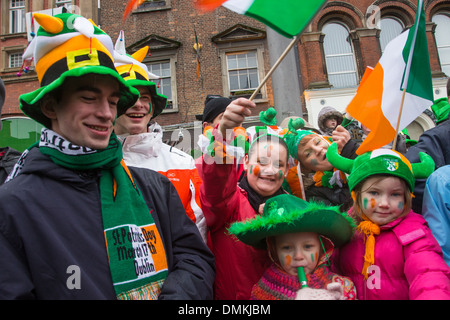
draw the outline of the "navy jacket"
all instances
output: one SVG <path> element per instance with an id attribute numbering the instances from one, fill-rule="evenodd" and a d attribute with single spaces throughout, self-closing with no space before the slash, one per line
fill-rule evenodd
<path id="1" fill-rule="evenodd" d="M 0 148 L 0 153 L 5 151 L 4 156 L 0 157 L 0 184 L 4 183 L 4 182 L 14 167 L 14 166 L 19 158 L 20 158 L 21 154 L 20 152 L 12 148 L 8 147 L 3 147 L 5 148 Z"/>
<path id="2" fill-rule="evenodd" d="M 32 149 L 26 158 L 25 165 L 20 175 L 0 187 L 0 299 L 116 299 L 110 273 L 103 231 L 98 180 L 100 174 L 98 170 L 79 172 L 67 169 L 54 164 L 47 156 L 42 155 L 38 149 Z M 156 172 L 146 169 L 130 168 L 135 181 L 142 193 L 149 208 L 153 210 L 152 215 L 163 240 L 168 262 L 169 274 L 163 286 L 160 299 L 212 299 L 212 286 L 215 276 L 213 255 L 202 240 L 197 228 L 187 216 L 175 189 L 167 178 Z M 79 289 L 67 285 L 73 272 L 70 266 L 77 266 L 80 272 L 81 284 Z"/>
<path id="3" fill-rule="evenodd" d="M 419 152 L 424 152 L 431 156 L 435 163 L 435 169 L 436 169 L 445 165 L 450 164 L 450 145 L 449 141 L 450 137 L 450 120 L 446 120 L 446 121 L 433 128 L 426 131 L 420 136 L 417 144 L 409 148 L 405 156 L 411 163 L 416 163 L 420 162 L 419 156 Z M 426 179 L 416 179 L 414 191 L 414 196 L 412 204 L 412 208 L 414 212 L 421 214 L 422 210 L 423 196 Z"/>

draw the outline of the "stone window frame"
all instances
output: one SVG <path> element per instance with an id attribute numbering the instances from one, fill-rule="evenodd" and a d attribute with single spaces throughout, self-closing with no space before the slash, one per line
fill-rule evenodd
<path id="1" fill-rule="evenodd" d="M 175 113 L 179 111 L 178 101 L 177 96 L 178 96 L 176 70 L 177 60 L 177 56 L 176 52 L 170 51 L 161 51 L 157 52 L 152 52 L 151 56 L 144 59 L 142 63 L 146 64 L 146 65 L 154 63 L 170 62 L 171 85 L 172 97 L 171 101 L 168 101 L 168 104 L 171 103 L 172 107 L 168 109 L 167 108 L 163 110 L 162 114 L 169 113 Z M 159 80 L 154 80 L 157 85 Z"/>
<path id="2" fill-rule="evenodd" d="M 21 66 L 17 67 L 10 68 L 9 65 L 9 58 L 11 54 L 20 53 L 24 54 L 22 53 L 25 51 L 26 47 L 25 45 L 15 45 L 17 46 L 12 46 L 2 47 L 0 53 L 0 72 L 4 73 L 17 72 L 20 70 Z"/>
<path id="3" fill-rule="evenodd" d="M 0 27 L 0 36 L 3 40 L 9 38 L 21 37 L 22 36 L 26 34 L 26 30 L 23 31 L 23 32 L 11 34 L 10 31 L 10 0 L 6 1 L 2 1 L 0 4 L 0 18 L 1 22 Z M 25 13 L 29 12 L 29 1 L 25 1 Z"/>
<path id="4" fill-rule="evenodd" d="M 155 3 L 152 5 L 147 5 L 147 7 L 144 1 L 144 3 L 139 6 L 136 10 L 132 11 L 132 14 L 136 14 L 148 12 L 164 10 L 170 10 L 171 8 L 171 0 L 149 0 L 145 2 L 151 2 Z"/>

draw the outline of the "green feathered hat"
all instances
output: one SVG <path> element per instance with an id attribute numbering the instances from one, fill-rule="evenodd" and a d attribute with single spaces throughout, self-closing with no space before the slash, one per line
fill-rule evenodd
<path id="1" fill-rule="evenodd" d="M 115 45 L 114 58 L 115 66 L 121 77 L 125 80 L 127 84 L 133 87 L 142 86 L 147 87 L 152 98 L 152 102 L 153 112 L 152 119 L 162 113 L 166 106 L 168 100 L 166 96 L 157 92 L 157 85 L 151 80 L 158 80 L 160 77 L 150 72 L 147 66 L 142 62 L 147 55 L 150 48 L 146 46 L 140 49 L 131 55 L 127 54 L 125 48 L 125 40 L 123 31 L 121 31 Z"/>
<path id="2" fill-rule="evenodd" d="M 268 199 L 265 204 L 263 214 L 244 221 L 232 223 L 228 230 L 230 234 L 234 235 L 242 242 L 253 247 L 262 249 L 266 248 L 266 238 L 288 233 L 303 232 L 314 232 L 331 240 L 335 247 L 340 247 L 351 239 L 355 228 L 354 220 L 345 213 L 341 213 L 338 206 L 329 206 L 319 203 L 307 202 L 295 196 L 287 194 L 283 194 Z"/>
<path id="3" fill-rule="evenodd" d="M 328 149 L 326 155 L 328 161 L 336 168 L 348 174 L 348 185 L 351 192 L 357 185 L 365 179 L 373 175 L 392 175 L 401 178 L 407 182 L 411 192 L 414 191 L 415 179 L 425 179 L 434 171 L 435 167 L 433 159 L 427 153 L 419 152 L 420 163 L 410 163 L 408 159 L 398 152 L 390 149 L 378 149 L 364 153 L 353 160 L 340 156 L 337 149 L 337 144 L 333 143 Z"/>
<path id="4" fill-rule="evenodd" d="M 444 97 L 435 100 L 433 105 L 431 107 L 436 119 L 436 124 L 438 124 L 444 121 L 449 119 L 450 106 L 449 102 L 448 97 Z"/>
<path id="5" fill-rule="evenodd" d="M 23 56 L 24 60 L 33 61 L 40 85 L 39 89 L 19 96 L 20 107 L 26 115 L 47 127 L 51 126 L 51 121 L 41 112 L 40 103 L 45 95 L 61 87 L 67 78 L 84 76 L 89 74 L 106 75 L 116 79 L 119 85 L 120 97 L 117 108 L 117 117 L 122 114 L 138 100 L 139 94 L 138 90 L 129 86 L 119 75 L 114 66 L 114 52 L 112 40 L 106 33 L 84 17 L 69 13 L 64 13 L 53 16 L 34 12 L 33 17 L 40 25 L 36 35 L 30 43 Z"/>

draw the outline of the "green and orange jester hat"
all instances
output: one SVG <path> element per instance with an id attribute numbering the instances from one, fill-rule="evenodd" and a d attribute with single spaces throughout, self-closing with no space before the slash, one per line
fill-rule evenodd
<path id="1" fill-rule="evenodd" d="M 110 76 L 118 81 L 120 96 L 117 108 L 117 117 L 122 114 L 138 100 L 139 94 L 138 90 L 128 85 L 117 72 L 114 65 L 114 47 L 111 38 L 91 21 L 79 15 L 68 13 L 64 13 L 53 16 L 34 12 L 33 18 L 40 26 L 36 34 L 23 55 L 23 59 L 34 63 L 40 86 L 37 90 L 19 96 L 20 107 L 23 112 L 31 118 L 42 124 L 46 127 L 50 127 L 51 121 L 41 112 L 40 103 L 45 95 L 54 92 L 62 86 L 68 77 L 79 77 L 91 74 Z"/>
<path id="2" fill-rule="evenodd" d="M 168 100 L 166 96 L 157 92 L 157 86 L 153 80 L 157 80 L 161 77 L 150 72 L 147 66 L 142 62 L 148 54 L 150 48 L 147 46 L 141 48 L 131 55 L 126 53 L 125 44 L 125 39 L 123 31 L 120 31 L 119 37 L 116 42 L 114 53 L 115 66 L 119 74 L 126 82 L 128 84 L 133 87 L 142 86 L 148 89 L 152 98 L 152 104 L 153 112 L 152 119 L 161 113 L 165 108 Z"/>
<path id="3" fill-rule="evenodd" d="M 406 181 L 412 193 L 414 189 L 415 179 L 425 179 L 434 171 L 435 167 L 433 159 L 427 154 L 423 152 L 419 152 L 420 163 L 410 163 L 408 159 L 398 152 L 390 149 L 378 149 L 364 153 L 354 159 L 350 159 L 340 156 L 337 149 L 337 144 L 333 143 L 328 149 L 326 155 L 328 161 L 336 168 L 348 174 L 348 185 L 351 192 L 360 182 L 373 175 L 390 175 L 398 177 Z"/>

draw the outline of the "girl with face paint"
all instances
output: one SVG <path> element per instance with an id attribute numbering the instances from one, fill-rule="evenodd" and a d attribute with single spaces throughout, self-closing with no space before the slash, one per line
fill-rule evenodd
<path id="1" fill-rule="evenodd" d="M 415 179 L 427 177 L 434 169 L 434 161 L 424 152 L 421 156 L 421 163 L 412 164 L 400 153 L 387 149 L 378 149 L 359 156 L 354 160 L 344 159 L 337 154 L 335 146 L 331 145 L 327 153 L 328 160 L 335 166 L 349 174 L 348 183 L 354 199 L 354 205 L 348 214 L 355 216 L 358 226 L 352 240 L 340 249 L 334 257 L 335 265 L 345 275 L 349 276 L 355 284 L 359 299 L 371 300 L 450 299 L 450 269 L 442 257 L 442 251 L 422 216 L 413 212 L 411 208 Z"/>
<path id="2" fill-rule="evenodd" d="M 233 129 L 239 127 L 256 106 L 254 102 L 243 98 L 239 98 L 231 102 L 227 107 L 220 121 L 212 131 L 214 139 L 214 154 L 205 153 L 202 159 L 202 170 L 203 182 L 200 196 L 202 203 L 202 208 L 210 233 L 210 247 L 215 255 L 216 267 L 216 275 L 214 287 L 215 299 L 240 300 L 249 300 L 251 288 L 259 279 L 271 262 L 266 250 L 257 249 L 237 241 L 225 231 L 231 223 L 254 217 L 261 213 L 265 202 L 273 196 L 286 193 L 282 187 L 283 182 L 288 166 L 288 152 L 286 144 L 281 137 L 274 135 L 262 135 L 253 141 L 244 160 L 245 176 L 239 181 L 239 173 L 236 166 L 236 160 L 230 162 L 230 155 L 225 156 L 227 150 L 231 149 L 229 142 L 234 133 Z"/>
<path id="3" fill-rule="evenodd" d="M 311 200 L 320 201 L 329 205 L 341 205 L 341 209 L 344 213 L 350 208 L 353 203 L 346 181 L 345 175 L 337 170 L 331 165 L 326 156 L 327 150 L 330 145 L 334 140 L 337 144 L 339 149 L 344 157 L 352 159 L 356 157 L 356 150 L 358 146 L 350 137 L 348 131 L 341 126 L 338 126 L 331 137 L 322 136 L 311 131 L 299 130 L 290 133 L 284 136 L 288 146 L 290 154 L 297 162 L 297 166 L 290 168 L 286 180 L 293 194 L 299 197 L 303 197 L 303 194 L 298 190 L 302 188 L 299 182 L 299 170 L 303 181 L 305 200 Z"/>
<path id="4" fill-rule="evenodd" d="M 270 198 L 266 203 L 262 215 L 240 222 L 233 223 L 228 230 L 242 242 L 255 247 L 265 247 L 273 263 L 266 270 L 259 281 L 252 287 L 251 300 L 350 300 L 355 299 L 356 295 L 353 284 L 349 278 L 341 276 L 330 269 L 330 259 L 335 247 L 339 247 L 348 242 L 351 238 L 354 228 L 354 221 L 344 213 L 340 212 L 338 208 L 315 203 L 310 203 L 291 195 L 285 194 Z"/>

